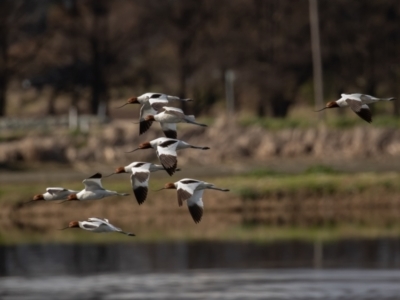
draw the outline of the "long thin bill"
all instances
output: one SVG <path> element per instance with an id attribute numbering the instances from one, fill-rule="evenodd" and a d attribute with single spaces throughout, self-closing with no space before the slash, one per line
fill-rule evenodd
<path id="1" fill-rule="evenodd" d="M 23 205 L 25 205 L 33 202 L 36 200 L 31 200 L 26 202 L 20 203 Z"/>
<path id="2" fill-rule="evenodd" d="M 328 107 L 325 107 L 319 110 L 314 110 L 314 112 L 319 112 L 326 109 Z"/>
<path id="3" fill-rule="evenodd" d="M 130 153 L 135 152 L 135 151 L 140 149 L 141 148 L 137 148 L 131 151 L 125 152 L 126 153 Z"/>
<path id="4" fill-rule="evenodd" d="M 154 192 L 164 190 L 166 188 L 159 188 L 161 189 L 153 190 L 151 191 L 156 191 Z"/>
<path id="5" fill-rule="evenodd" d="M 70 200 L 62 200 L 64 201 L 58 203 L 56 204 L 61 204 Z"/>
<path id="6" fill-rule="evenodd" d="M 66 228 L 57 229 L 60 230 L 64 230 L 70 228 L 68 227 L 64 227 Z"/>
<path id="7" fill-rule="evenodd" d="M 129 104 L 131 103 L 126 103 L 121 106 L 115 108 L 117 109 L 121 108 Z"/>
<path id="8" fill-rule="evenodd" d="M 103 177 L 103 178 L 111 176 L 117 173 L 111 173 L 111 174 L 104 176 Z"/>

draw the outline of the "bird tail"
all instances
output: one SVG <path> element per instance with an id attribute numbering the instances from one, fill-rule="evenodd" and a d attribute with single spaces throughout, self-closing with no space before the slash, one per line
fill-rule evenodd
<path id="1" fill-rule="evenodd" d="M 387 101 L 393 101 L 397 99 L 395 97 L 391 97 L 389 98 L 380 98 L 380 100 Z"/>
<path id="2" fill-rule="evenodd" d="M 130 236 L 137 236 L 135 234 L 127 232 L 122 231 L 118 231 L 119 233 L 124 234 Z"/>
<path id="3" fill-rule="evenodd" d="M 207 147 L 194 146 L 190 146 L 190 148 L 198 149 L 203 150 L 208 150 L 211 148 Z"/>
<path id="4" fill-rule="evenodd" d="M 195 122 L 195 116 L 193 115 L 187 115 L 189 116 L 185 116 L 185 120 L 188 124 L 189 123 L 205 127 L 207 127 L 207 125 L 205 124 L 203 124 Z"/>
<path id="5" fill-rule="evenodd" d="M 215 186 L 212 186 L 208 188 L 210 189 L 217 190 L 226 192 L 231 191 L 229 189 L 225 189 L 216 187 Z"/>
<path id="6" fill-rule="evenodd" d="M 127 193 L 118 193 L 118 195 L 123 196 L 129 196 L 129 194 Z"/>

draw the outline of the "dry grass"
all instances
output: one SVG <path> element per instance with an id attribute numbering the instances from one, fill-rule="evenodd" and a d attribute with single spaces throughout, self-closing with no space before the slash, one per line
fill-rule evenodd
<path id="1" fill-rule="evenodd" d="M 59 205 L 55 203 L 34 203 L 19 207 L 17 203 L 27 201 L 34 194 L 44 190 L 45 186 L 56 185 L 50 182 L 45 185 L 36 183 L 3 185 L 0 189 L 0 242 L 5 243 L 34 242 L 94 242 L 171 240 L 238 240 L 269 241 L 283 239 L 332 239 L 348 237 L 400 236 L 400 200 L 398 196 L 400 175 L 396 173 L 367 173 L 345 174 L 317 168 L 301 174 L 278 174 L 263 169 L 241 175 L 209 178 L 201 178 L 232 190 L 229 194 L 215 191 L 206 191 L 204 195 L 205 211 L 201 224 L 194 224 L 186 207 L 178 208 L 176 201 L 176 192 L 168 190 L 157 192 L 150 191 L 148 198 L 144 204 L 139 206 L 133 197 L 113 197 L 97 201 L 66 203 Z M 119 234 L 100 235 L 74 230 L 60 232 L 55 229 L 63 227 L 71 220 L 83 220 L 91 216 L 106 217 L 125 230 L 136 233 L 137 237 L 130 239 Z M 130 189 L 128 176 L 120 175 L 104 180 L 104 186 L 109 189 L 128 193 Z M 171 178 L 153 176 L 149 190 L 157 189 Z M 58 185 L 76 189 L 81 189 L 81 183 L 69 180 L 62 180 Z"/>

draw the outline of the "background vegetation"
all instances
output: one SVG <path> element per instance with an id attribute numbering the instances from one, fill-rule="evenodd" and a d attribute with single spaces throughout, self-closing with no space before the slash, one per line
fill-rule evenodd
<path id="1" fill-rule="evenodd" d="M 185 108 L 207 116 L 223 105 L 225 71 L 235 71 L 236 110 L 261 117 L 265 116 L 284 117 L 299 104 L 308 105 L 313 104 L 309 14 L 309 4 L 307 0 L 293 2 L 276 0 L 163 0 L 114 0 L 48 0 L 40 1 L 6 0 L 0 2 L 0 116 L 23 116 L 22 107 L 34 106 L 45 98 L 46 105 L 30 111 L 30 115 L 63 114 L 70 106 L 76 106 L 82 112 L 93 114 L 110 108 L 110 101 L 150 91 L 160 91 L 196 99 L 195 105 Z M 336 0 L 332 1 L 319 1 L 320 26 L 325 98 L 334 100 L 343 92 L 360 92 L 381 96 L 398 96 L 400 37 L 398 26 L 400 10 L 397 0 L 351 1 Z M 386 106 L 383 110 L 397 116 L 400 111 L 398 102 L 393 102 L 393 106 Z"/>

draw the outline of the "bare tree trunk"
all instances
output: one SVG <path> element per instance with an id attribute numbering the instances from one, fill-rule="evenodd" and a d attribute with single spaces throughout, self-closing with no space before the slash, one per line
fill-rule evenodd
<path id="1" fill-rule="evenodd" d="M 106 25 L 107 20 L 105 20 L 106 10 L 103 1 L 100 0 L 92 2 L 93 24 L 92 33 L 90 42 L 91 46 L 92 58 L 92 75 L 93 75 L 91 87 L 92 92 L 90 106 L 90 113 L 94 115 L 98 113 L 101 102 L 107 100 L 107 90 L 106 83 L 104 77 L 104 66 L 105 44 L 106 42 L 104 37 L 106 28 L 105 23 Z"/>
<path id="2" fill-rule="evenodd" d="M 186 62 L 187 48 L 187 42 L 185 38 L 183 38 L 180 43 L 178 51 L 180 59 L 179 76 L 179 81 L 178 96 L 181 98 L 186 98 L 186 90 L 187 88 L 186 79 L 189 74 L 188 67 Z M 181 107 L 184 112 L 188 114 L 187 109 L 187 105 L 185 101 L 181 101 Z"/>
<path id="3" fill-rule="evenodd" d="M 51 91 L 47 106 L 47 111 L 46 109 L 47 115 L 55 115 L 56 111 L 55 110 L 55 101 L 58 94 L 58 90 L 57 92 L 56 88 L 52 88 L 52 91 Z"/>
<path id="4" fill-rule="evenodd" d="M 7 18 L 6 14 L 1 14 L 0 17 L 0 116 L 4 116 L 6 112 L 6 94 L 8 83 L 8 65 L 7 67 L 8 59 L 8 38 L 7 34 L 8 34 L 7 22 L 6 18 Z"/>

